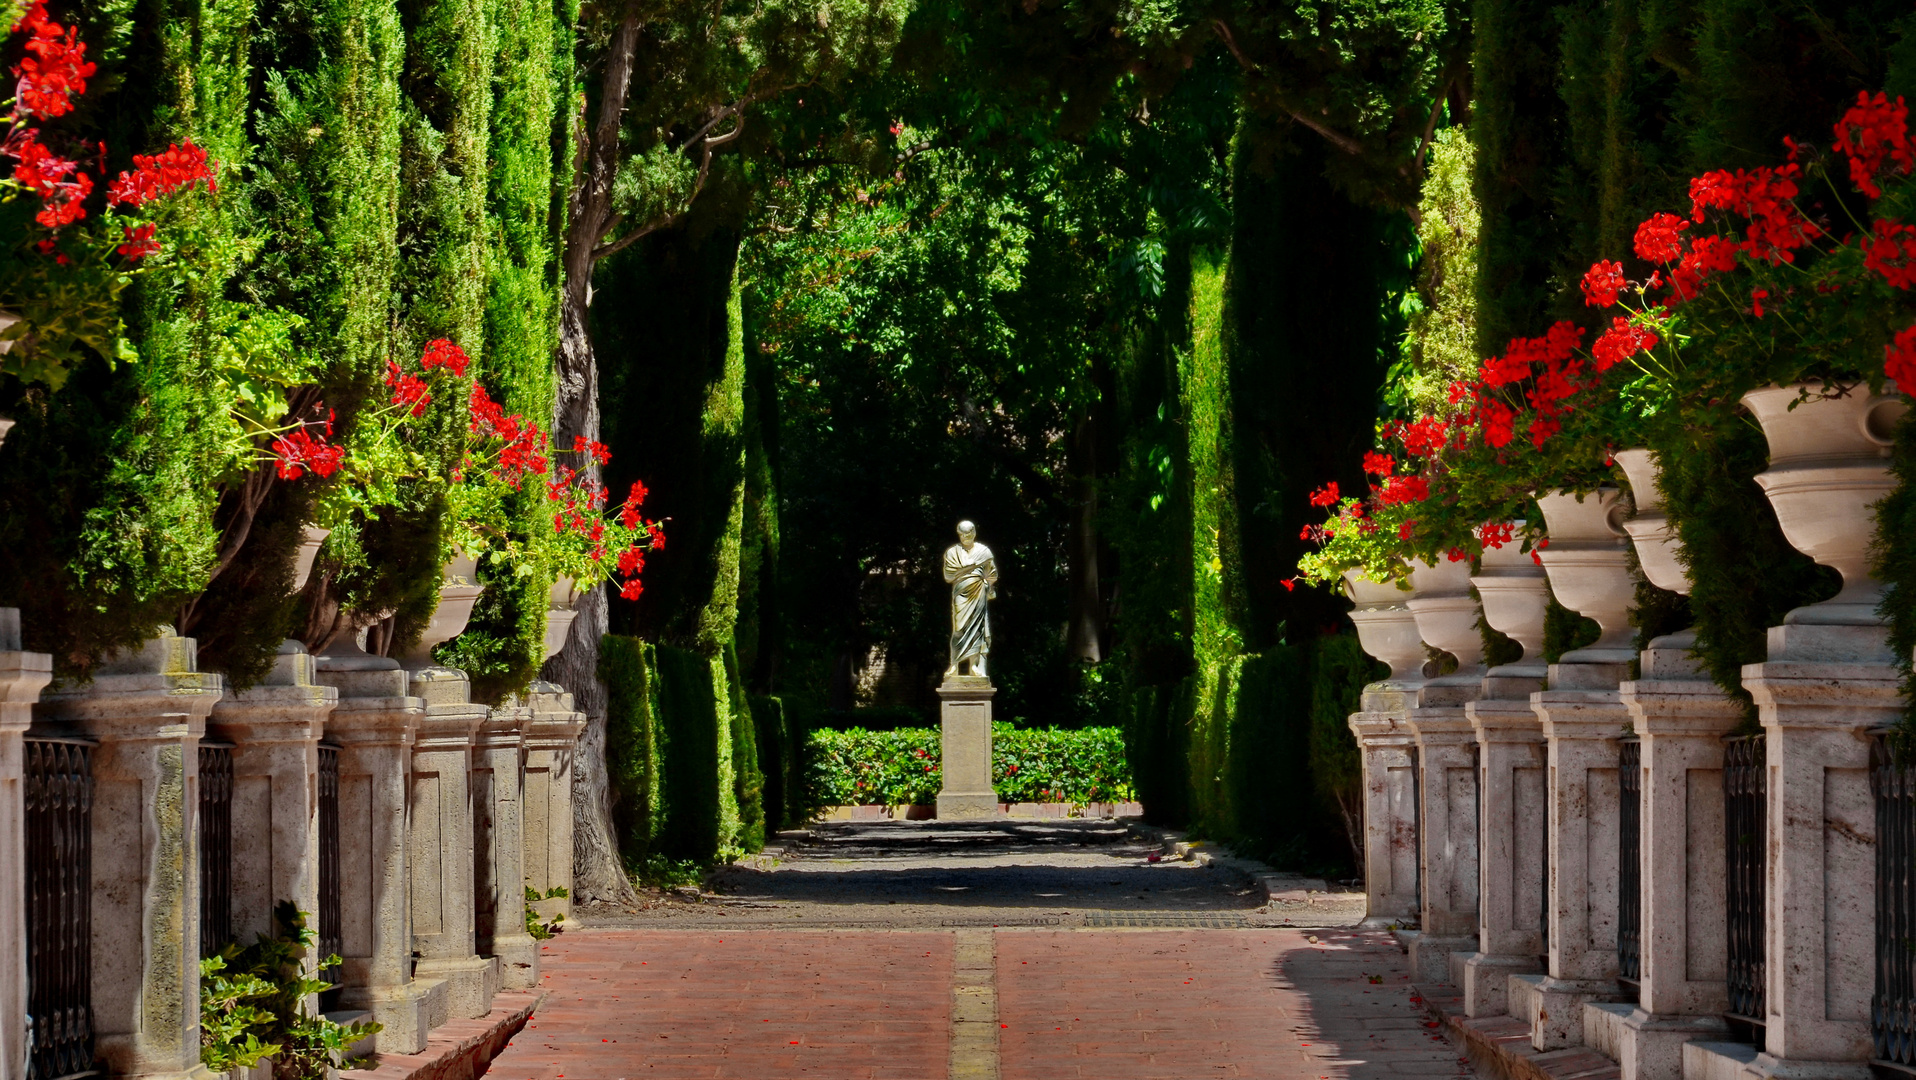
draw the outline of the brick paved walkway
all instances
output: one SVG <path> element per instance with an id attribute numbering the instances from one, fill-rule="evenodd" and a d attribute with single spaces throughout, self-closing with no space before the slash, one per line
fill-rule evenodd
<path id="1" fill-rule="evenodd" d="M 1457 1049 L 1430 1028 L 1409 1000 L 1404 959 L 1381 932 L 1321 931 L 1314 943 L 1306 932 L 1282 929 L 1091 931 L 1001 929 L 988 936 L 996 949 L 997 1080 L 1257 1077 L 1272 1080 L 1377 1080 L 1471 1076 Z M 952 932 L 754 931 L 583 929 L 560 935 L 544 953 L 549 1001 L 490 1068 L 496 1080 L 636 1080 L 640 1078 L 827 1076 L 836 1080 L 942 1080 L 954 1076 L 992 1076 L 952 1054 L 953 936 Z"/>

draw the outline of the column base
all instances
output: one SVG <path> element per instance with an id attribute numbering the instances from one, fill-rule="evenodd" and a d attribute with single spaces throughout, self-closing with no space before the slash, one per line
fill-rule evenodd
<path id="1" fill-rule="evenodd" d="M 1510 1015 L 1526 1021 L 1532 1031 L 1532 1047 L 1540 1052 L 1583 1045 L 1583 1005 L 1593 1001 L 1614 1001 L 1621 993 L 1616 983 L 1602 980 L 1573 981 L 1533 974 L 1510 976 L 1507 993 Z"/>
<path id="2" fill-rule="evenodd" d="M 1475 953 L 1478 942 L 1477 936 L 1439 936 L 1421 934 L 1409 943 L 1408 951 L 1414 979 L 1426 982 L 1447 982 L 1450 978 L 1450 955 L 1457 952 Z"/>
<path id="3" fill-rule="evenodd" d="M 1739 1043 L 1693 1041 L 1682 1046 L 1682 1080 L 1824 1080 L 1869 1080 L 1874 1074 L 1866 1061 L 1819 1061 L 1778 1058 L 1751 1045 Z"/>
<path id="4" fill-rule="evenodd" d="M 420 960 L 415 966 L 415 978 L 422 979 L 445 980 L 449 1017 L 480 1018 L 491 1012 L 492 1000 L 500 987 L 500 966 L 497 957 L 466 956 L 457 958 Z"/>
<path id="5" fill-rule="evenodd" d="M 529 935 L 523 934 L 496 937 L 492 943 L 499 974 L 499 984 L 502 989 L 527 989 L 537 986 L 540 978 L 539 963 L 539 942 Z"/>
<path id="6" fill-rule="evenodd" d="M 197 1063 L 182 1069 L 160 1069 L 142 1068 L 138 1059 L 141 1049 L 136 1043 L 139 1037 L 133 1034 L 98 1036 L 96 1042 L 95 1052 L 112 1077 L 134 1080 L 225 1080 L 225 1075 L 214 1072 L 202 1064 Z"/>
<path id="7" fill-rule="evenodd" d="M 372 987 L 345 987 L 340 1002 L 344 1010 L 364 1010 L 382 1029 L 372 1037 L 374 1053 L 417 1054 L 426 1048 L 428 1032 L 435 1026 L 433 1013 L 446 1013 L 446 991 L 445 982 L 416 980 L 403 985 Z"/>
<path id="8" fill-rule="evenodd" d="M 1488 954 L 1479 952 L 1466 955 L 1453 954 L 1452 965 L 1456 972 L 1452 982 L 1462 990 L 1465 1015 L 1472 1018 L 1509 1014 L 1509 984 L 1511 975 L 1540 973 L 1543 969 L 1543 959 L 1537 956 Z"/>
<path id="9" fill-rule="evenodd" d="M 1683 1074 L 1684 1044 L 1696 1041 L 1723 1041 L 1729 1036 L 1728 1026 L 1720 1017 L 1656 1014 L 1627 1003 L 1592 1003 L 1583 1006 L 1584 1043 L 1620 1064 L 1623 1080 L 1680 1080 Z"/>
<path id="10" fill-rule="evenodd" d="M 936 796 L 936 815 L 939 820 L 985 820 L 1003 817 L 996 794 L 988 791 L 978 793 L 942 792 Z"/>

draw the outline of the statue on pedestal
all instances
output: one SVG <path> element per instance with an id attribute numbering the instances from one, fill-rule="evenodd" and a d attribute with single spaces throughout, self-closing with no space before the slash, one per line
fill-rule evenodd
<path id="1" fill-rule="evenodd" d="M 986 676 L 986 661 L 990 646 L 988 602 L 994 598 L 998 572 L 990 548 L 976 542 L 976 528 L 971 521 L 961 521 L 957 528 L 959 543 L 949 548 L 944 557 L 944 578 L 951 586 L 952 627 L 950 641 L 950 663 L 945 676 L 947 680 L 965 673 L 982 678 Z"/>

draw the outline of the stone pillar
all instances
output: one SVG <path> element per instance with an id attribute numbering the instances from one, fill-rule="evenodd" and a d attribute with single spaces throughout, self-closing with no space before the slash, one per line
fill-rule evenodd
<path id="1" fill-rule="evenodd" d="M 244 945 L 275 932 L 274 910 L 279 901 L 292 901 L 307 917 L 307 926 L 317 932 L 319 903 L 318 744 L 327 719 L 340 699 L 337 688 L 318 683 L 314 659 L 297 641 L 284 642 L 270 674 L 259 685 L 228 695 L 214 709 L 208 726 L 211 736 L 233 743 L 232 919 L 235 939 Z M 309 974 L 317 970 L 317 950 L 306 959 Z"/>
<path id="2" fill-rule="evenodd" d="M 1476 1017 L 1507 1013 L 1509 976 L 1543 970 L 1546 842 L 1545 826 L 1547 745 L 1528 696 L 1543 685 L 1543 666 L 1502 665 L 1485 678 L 1486 695 L 1465 708 L 1478 742 L 1481 779 L 1481 895 L 1479 899 L 1478 951 L 1464 960 L 1460 981 L 1467 1016 Z"/>
<path id="3" fill-rule="evenodd" d="M 25 794 L 23 737 L 31 721 L 33 704 L 51 679 L 51 655 L 21 652 L 18 609 L 0 609 L 0 1080 L 25 1080 L 28 1054 L 26 1038 L 27 984 L 25 863 Z"/>
<path id="4" fill-rule="evenodd" d="M 375 1048 L 382 1053 L 417 1053 L 425 1048 L 429 1027 L 446 1016 L 445 984 L 414 980 L 408 844 L 408 810 L 412 749 L 426 704 L 408 693 L 407 677 L 394 660 L 366 655 L 349 639 L 336 644 L 316 660 L 318 682 L 337 688 L 340 698 L 326 725 L 326 736 L 339 744 L 342 905 L 342 1006 L 370 1011 L 383 1030 L 375 1036 Z"/>
<path id="5" fill-rule="evenodd" d="M 1618 1050 L 1624 1080 L 1677 1080 L 1682 1074 L 1682 1045 L 1688 1041 L 1726 1039 L 1728 953 L 1724 891 L 1726 868 L 1722 740 L 1742 719 L 1743 707 L 1702 674 L 1688 654 L 1695 636 L 1687 632 L 1658 639 L 1642 654 L 1642 678 L 1619 685 L 1619 698 L 1630 714 L 1641 744 L 1641 971 L 1638 1007 L 1622 1019 Z"/>
<path id="6" fill-rule="evenodd" d="M 573 763 L 576 743 L 586 724 L 585 714 L 575 710 L 573 696 L 555 683 L 535 682 L 526 698 L 532 714 L 524 733 L 526 757 L 523 793 L 524 830 L 524 884 L 543 898 L 531 904 L 543 920 L 570 915 L 573 878 Z"/>
<path id="7" fill-rule="evenodd" d="M 1365 876 L 1368 913 L 1363 925 L 1372 928 L 1407 926 L 1419 918 L 1416 785 L 1412 775 L 1414 738 L 1405 719 L 1415 694 L 1388 681 L 1370 684 L 1363 692 L 1364 711 L 1350 715 L 1349 724 L 1359 743 L 1362 763 Z"/>
<path id="8" fill-rule="evenodd" d="M 474 850 L 477 911 L 475 929 L 479 954 L 497 959 L 501 988 L 526 989 L 538 985 L 538 943 L 527 933 L 524 920 L 526 880 L 524 850 L 523 768 L 525 731 L 533 715 L 531 708 L 514 705 L 494 709 L 478 733 L 472 774 L 475 833 Z"/>
<path id="9" fill-rule="evenodd" d="M 445 980 L 452 1016 L 475 1018 L 487 1015 L 500 984 L 497 959 L 478 956 L 476 950 L 473 798 L 470 783 L 476 732 L 489 716 L 487 707 L 469 703 L 469 682 L 463 671 L 434 667 L 411 673 L 411 694 L 427 703 L 412 753 L 410 857 L 413 948 L 419 958 L 414 970 L 416 978 Z"/>
<path id="10" fill-rule="evenodd" d="M 166 631 L 137 650 L 118 655 L 99 666 L 91 683 L 46 694 L 35 710 L 36 720 L 51 730 L 94 738 L 92 828 L 92 1008 L 97 1050 L 115 1076 L 159 1078 L 208 1076 L 199 1061 L 199 967 L 198 750 L 208 715 L 223 692 L 219 675 L 197 673 L 196 642 Z"/>
<path id="11" fill-rule="evenodd" d="M 1870 728 L 1896 724 L 1902 714 L 1901 682 L 1880 626 L 1797 624 L 1770 629 L 1769 661 L 1743 668 L 1743 682 L 1755 698 L 1767 739 L 1769 862 L 1766 884 L 1766 1054 L 1758 1057 L 1757 1072 L 1792 1077 L 1867 1077 L 1872 1044 L 1869 1024 L 1875 952 L 1875 809 L 1868 779 Z"/>
<path id="12" fill-rule="evenodd" d="M 942 786 L 937 798 L 937 817 L 941 820 L 980 820 L 1000 817 L 998 798 L 992 786 L 991 771 L 992 750 L 991 701 L 996 691 L 985 676 L 952 675 L 936 689 L 941 701 L 941 763 Z"/>

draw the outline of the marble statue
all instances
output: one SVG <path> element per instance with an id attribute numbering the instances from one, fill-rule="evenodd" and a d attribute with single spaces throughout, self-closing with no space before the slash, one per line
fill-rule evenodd
<path id="1" fill-rule="evenodd" d="M 988 602 L 995 597 L 998 571 L 989 547 L 976 542 L 976 528 L 971 521 L 962 521 L 957 528 L 959 543 L 947 549 L 944 558 L 944 578 L 951 586 L 951 611 L 950 664 L 946 673 L 947 680 L 964 672 L 979 677 L 986 677 L 986 661 L 990 646 Z"/>

